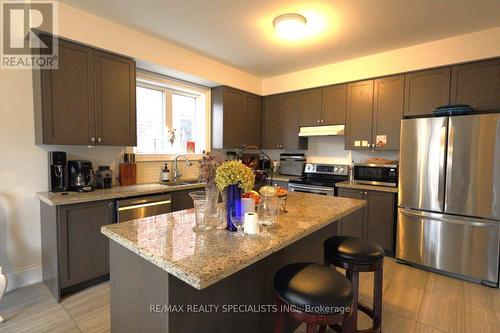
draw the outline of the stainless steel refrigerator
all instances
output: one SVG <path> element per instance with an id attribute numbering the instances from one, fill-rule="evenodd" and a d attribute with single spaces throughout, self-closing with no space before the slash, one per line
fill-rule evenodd
<path id="1" fill-rule="evenodd" d="M 412 119 L 402 120 L 401 131 L 398 213 L 396 254 L 397 259 L 460 275 L 486 284 L 498 286 L 500 246 L 500 114 L 477 115 Z"/>

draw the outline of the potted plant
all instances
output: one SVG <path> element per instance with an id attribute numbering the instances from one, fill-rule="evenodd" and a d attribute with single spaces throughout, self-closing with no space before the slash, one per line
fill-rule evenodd
<path id="1" fill-rule="evenodd" d="M 232 223 L 231 216 L 237 215 L 241 214 L 241 199 L 242 193 L 252 190 L 255 182 L 255 176 L 251 169 L 238 161 L 226 161 L 216 169 L 216 182 L 217 186 L 222 192 L 226 207 L 226 219 L 227 225 L 226 229 L 229 231 L 237 231 L 236 226 Z"/>

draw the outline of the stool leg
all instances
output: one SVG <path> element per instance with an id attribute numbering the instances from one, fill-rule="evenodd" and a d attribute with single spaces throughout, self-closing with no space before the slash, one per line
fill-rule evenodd
<path id="1" fill-rule="evenodd" d="M 381 333 L 382 317 L 382 309 L 383 301 L 382 297 L 383 287 L 383 264 L 374 274 L 374 296 L 373 300 L 374 322 L 374 326 L 380 327 L 380 331 Z"/>
<path id="2" fill-rule="evenodd" d="M 307 326 L 306 333 L 317 333 L 317 326 L 316 324 L 308 323 L 307 322 Z"/>
<path id="3" fill-rule="evenodd" d="M 278 304 L 278 308 L 276 312 L 274 314 L 274 333 L 281 333 L 283 332 L 284 322 L 284 314 L 281 310 L 281 305 Z"/>
<path id="4" fill-rule="evenodd" d="M 350 317 L 342 324 L 342 333 L 352 333 L 357 331 L 358 298 L 359 280 L 359 272 L 353 270 L 347 267 L 346 274 L 347 278 L 351 281 L 352 285 L 353 293 L 353 302 L 351 311 L 352 313 Z"/>
<path id="5" fill-rule="evenodd" d="M 327 259 L 325 257 L 324 259 L 324 266 L 330 267 L 331 265 Z"/>

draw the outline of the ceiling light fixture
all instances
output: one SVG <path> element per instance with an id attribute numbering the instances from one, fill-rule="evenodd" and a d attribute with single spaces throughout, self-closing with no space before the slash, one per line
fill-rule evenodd
<path id="1" fill-rule="evenodd" d="M 305 36 L 305 29 L 307 21 L 304 16 L 296 13 L 288 13 L 276 17 L 273 21 L 273 25 L 278 35 L 282 38 L 292 40 L 299 39 Z"/>

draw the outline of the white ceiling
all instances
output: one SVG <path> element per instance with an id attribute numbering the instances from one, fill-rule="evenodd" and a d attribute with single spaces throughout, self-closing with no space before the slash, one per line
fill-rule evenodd
<path id="1" fill-rule="evenodd" d="M 71 5 L 105 18 L 157 36 L 258 76 L 267 77 L 421 43 L 494 27 L 500 26 L 500 0 L 374 0 L 296 1 L 271 0 L 61 0 Z M 275 16 L 287 12 L 297 12 L 306 16 L 309 22 L 323 21 L 324 32 L 308 40 L 292 43 L 278 40 L 273 32 L 272 21 Z"/>

